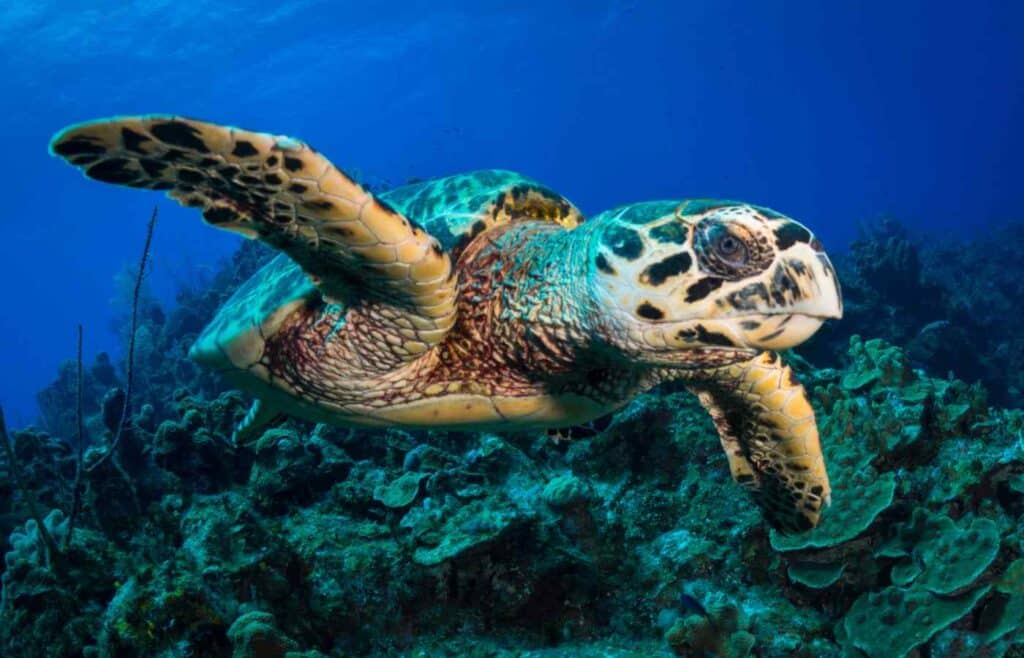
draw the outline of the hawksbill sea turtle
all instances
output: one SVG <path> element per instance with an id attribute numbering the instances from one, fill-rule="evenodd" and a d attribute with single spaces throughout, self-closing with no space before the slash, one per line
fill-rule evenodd
<path id="1" fill-rule="evenodd" d="M 814 413 L 802 386 L 775 352 L 806 341 L 826 319 L 842 316 L 841 296 L 836 274 L 820 243 L 802 224 L 769 209 L 739 202 L 703 199 L 634 203 L 586 219 L 569 200 L 520 174 L 497 170 L 478 171 L 409 185 L 374 196 L 309 146 L 298 140 L 171 116 L 111 118 L 72 126 L 55 135 L 50 150 L 98 181 L 166 192 L 182 205 L 200 209 L 207 223 L 266 243 L 281 252 L 234 293 L 194 343 L 190 355 L 258 398 L 236 435 L 242 441 L 282 414 L 333 424 L 504 431 L 576 426 L 608 414 L 659 383 L 681 379 L 711 414 L 735 480 L 751 492 L 773 527 L 792 532 L 813 528 L 831 495 Z"/>

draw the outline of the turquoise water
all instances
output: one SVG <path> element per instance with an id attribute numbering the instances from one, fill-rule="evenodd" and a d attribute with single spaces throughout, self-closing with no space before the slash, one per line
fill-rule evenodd
<path id="1" fill-rule="evenodd" d="M 38 2 L 0 7 L 1 136 L 10 148 L 0 170 L 6 183 L 0 400 L 23 473 L 5 478 L 0 503 L 7 562 L 0 630 L 8 655 L 454 655 L 903 656 L 1020 656 L 1024 624 L 1022 569 L 1024 346 L 1018 328 L 1024 302 L 1020 184 L 1024 174 L 1024 8 L 1014 3 L 984 2 L 968 8 L 937 3 L 583 2 L 204 2 Z M 573 428 L 574 443 L 550 442 L 541 427 L 518 433 L 352 430 L 281 418 L 248 449 L 228 445 L 252 398 L 185 358 L 190 345 L 224 300 L 271 256 L 162 197 L 89 181 L 46 151 L 55 132 L 82 120 L 151 113 L 171 114 L 302 139 L 374 191 L 484 168 L 519 171 L 569 199 L 586 217 L 634 201 L 711 197 L 772 208 L 806 225 L 828 251 L 844 289 L 845 313 L 784 358 L 810 392 L 834 494 L 819 528 L 792 538 L 780 535 L 733 480 L 711 423 L 681 385 L 666 385 L 593 424 Z M 116 434 L 127 379 L 124 361 L 136 268 L 154 203 L 159 212 L 142 293 L 130 427 L 116 457 L 83 476 L 74 540 L 54 554 L 26 522 L 32 497 L 60 542 L 76 495 L 75 327 L 84 327 L 84 435 L 94 463 Z"/>

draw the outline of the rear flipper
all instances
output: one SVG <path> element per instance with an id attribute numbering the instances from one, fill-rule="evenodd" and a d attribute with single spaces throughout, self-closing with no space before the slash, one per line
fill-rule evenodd
<path id="1" fill-rule="evenodd" d="M 232 445 L 239 446 L 254 441 L 262 434 L 262 430 L 285 416 L 279 408 L 261 399 L 256 399 L 247 414 L 234 430 L 231 439 Z"/>
<path id="2" fill-rule="evenodd" d="M 783 532 L 801 532 L 817 526 L 822 509 L 830 503 L 830 487 L 821 449 L 815 416 L 803 387 L 775 353 L 765 352 L 746 362 L 706 372 L 709 377 L 687 384 L 711 415 L 728 458 L 733 478 L 751 492 L 771 525 Z"/>

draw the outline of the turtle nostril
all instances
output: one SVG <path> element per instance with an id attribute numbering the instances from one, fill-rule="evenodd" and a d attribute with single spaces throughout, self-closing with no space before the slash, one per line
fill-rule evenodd
<path id="1" fill-rule="evenodd" d="M 814 237 L 809 244 L 809 245 L 815 252 L 820 253 L 824 253 L 824 246 L 821 241 Z"/>

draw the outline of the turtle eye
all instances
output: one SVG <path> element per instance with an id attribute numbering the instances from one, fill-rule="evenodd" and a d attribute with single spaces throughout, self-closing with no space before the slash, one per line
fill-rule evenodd
<path id="1" fill-rule="evenodd" d="M 749 256 L 747 248 L 742 241 L 727 230 L 723 230 L 712 240 L 712 246 L 717 256 L 730 265 L 741 266 L 747 263 Z"/>
<path id="2" fill-rule="evenodd" d="M 773 252 L 763 236 L 759 236 L 757 232 L 739 222 L 733 221 L 724 221 L 718 217 L 706 217 L 701 219 L 695 229 L 694 238 L 694 248 L 702 271 L 733 281 L 745 278 L 766 270 L 773 261 Z"/>

